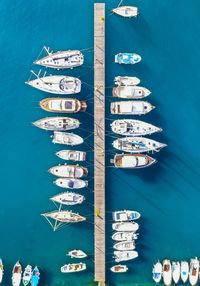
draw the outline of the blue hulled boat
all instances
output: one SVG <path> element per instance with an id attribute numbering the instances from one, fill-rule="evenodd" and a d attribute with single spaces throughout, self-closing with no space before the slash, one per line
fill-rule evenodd
<path id="1" fill-rule="evenodd" d="M 140 55 L 133 53 L 120 53 L 116 55 L 115 56 L 115 63 L 124 64 L 135 64 L 140 62 L 142 58 L 141 57 Z"/>
<path id="2" fill-rule="evenodd" d="M 34 267 L 33 272 L 31 280 L 31 285 L 33 286 L 37 286 L 39 282 L 40 277 L 40 273 L 38 268 L 36 265 L 35 268 Z"/>

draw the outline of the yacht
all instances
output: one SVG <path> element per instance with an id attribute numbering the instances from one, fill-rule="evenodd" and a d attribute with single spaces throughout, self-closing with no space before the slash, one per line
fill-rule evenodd
<path id="1" fill-rule="evenodd" d="M 164 285 L 168 286 L 171 285 L 172 279 L 172 269 L 170 260 L 165 259 L 163 262 L 163 279 Z"/>
<path id="2" fill-rule="evenodd" d="M 58 221 L 62 223 L 76 223 L 81 222 L 86 220 L 86 218 L 82 216 L 77 213 L 73 213 L 72 211 L 59 210 L 61 211 L 54 211 L 42 214 L 42 216 L 46 217 L 47 218 L 54 219 L 52 220 Z"/>
<path id="3" fill-rule="evenodd" d="M 80 111 L 84 111 L 87 109 L 87 105 L 85 101 L 79 101 L 78 99 L 72 98 L 57 98 L 53 97 L 55 98 L 46 98 L 42 100 L 41 100 L 39 104 L 42 109 L 49 112 L 64 113 L 76 113 Z"/>
<path id="4" fill-rule="evenodd" d="M 123 242 L 119 242 L 115 244 L 114 244 L 113 248 L 120 251 L 125 251 L 134 250 L 135 248 L 135 243 L 132 241 L 121 241 Z"/>
<path id="5" fill-rule="evenodd" d="M 174 262 L 173 260 L 172 265 L 172 277 L 175 284 L 177 284 L 179 282 L 181 273 L 180 263 L 178 262 Z"/>
<path id="6" fill-rule="evenodd" d="M 36 265 L 33 270 L 31 281 L 31 286 L 37 286 L 39 282 L 40 277 L 40 273 L 38 268 Z"/>
<path id="7" fill-rule="evenodd" d="M 159 283 L 161 281 L 162 277 L 162 265 L 159 261 L 155 264 L 154 264 L 152 272 L 153 276 L 153 280 L 157 283 Z"/>
<path id="8" fill-rule="evenodd" d="M 126 261 L 134 259 L 138 257 L 138 252 L 133 250 L 129 251 L 114 251 L 114 255 L 115 261 L 116 262 Z"/>
<path id="9" fill-rule="evenodd" d="M 130 101 L 119 101 L 111 102 L 110 108 L 111 114 L 124 115 L 144 115 L 148 113 L 154 109 L 156 107 L 145 101 L 140 101 L 132 100 Z"/>
<path id="10" fill-rule="evenodd" d="M 109 162 L 113 163 L 116 168 L 133 169 L 138 169 L 147 167 L 152 165 L 157 162 L 156 161 L 155 159 L 145 154 L 115 154 L 114 159 L 110 159 L 112 160 Z"/>
<path id="11" fill-rule="evenodd" d="M 64 160 L 77 161 L 85 161 L 86 159 L 86 152 L 74 150 L 62 150 L 56 153 L 56 155 L 60 158 Z"/>
<path id="12" fill-rule="evenodd" d="M 138 8 L 133 6 L 121 6 L 119 7 L 118 7 L 112 10 L 113 13 L 123 17 L 129 17 L 127 18 L 136 17 L 138 14 Z"/>
<path id="13" fill-rule="evenodd" d="M 69 273 L 78 272 L 86 270 L 86 264 L 84 263 L 75 263 L 71 264 L 67 264 L 61 267 L 61 272 L 64 273 Z"/>
<path id="14" fill-rule="evenodd" d="M 140 59 L 142 59 L 140 55 L 133 53 L 119 53 L 115 55 L 115 63 L 122 64 L 132 64 L 130 65 L 138 63 L 142 60 Z"/>
<path id="15" fill-rule="evenodd" d="M 58 165 L 53 167 L 49 169 L 49 172 L 53 175 L 58 176 L 56 177 L 69 178 L 80 178 L 88 175 L 88 169 L 84 167 L 77 165 L 68 165 L 64 164 L 66 165 Z"/>
<path id="16" fill-rule="evenodd" d="M 77 135 L 72 133 L 62 132 L 54 131 L 54 133 L 52 137 L 53 138 L 52 141 L 53 143 L 67 145 L 73 146 L 81 144 L 84 142 L 83 138 Z"/>
<path id="17" fill-rule="evenodd" d="M 32 276 L 32 267 L 31 265 L 27 265 L 23 274 L 22 283 L 23 281 L 24 286 L 28 285 L 30 283 Z"/>
<path id="18" fill-rule="evenodd" d="M 141 214 L 139 212 L 130 210 L 125 210 L 121 211 L 116 211 L 112 213 L 112 217 L 115 222 L 121 222 L 136 220 L 140 218 L 141 216 Z"/>
<path id="19" fill-rule="evenodd" d="M 150 135 L 154 133 L 161 132 L 162 130 L 162 129 L 151 124 L 147 123 L 143 121 L 132 119 L 120 119 L 112 122 L 111 127 L 112 131 L 117 134 L 127 136 L 141 136 Z"/>
<path id="20" fill-rule="evenodd" d="M 73 118 L 67 117 L 46 117 L 33 122 L 33 125 L 37 127 L 45 130 L 54 131 L 66 131 L 78 128 L 80 124 L 79 120 Z"/>
<path id="21" fill-rule="evenodd" d="M 69 189 L 79 189 L 84 188 L 88 186 L 88 181 L 81 180 L 81 179 L 65 178 L 59 178 L 55 180 L 54 183 L 56 185 L 59 187 Z"/>
<path id="22" fill-rule="evenodd" d="M 118 264 L 119 265 L 115 265 L 110 268 L 111 271 L 115 273 L 124 273 L 128 271 L 128 267 L 126 265 L 122 265 Z"/>
<path id="23" fill-rule="evenodd" d="M 127 232 L 135 232 L 139 229 L 139 225 L 137 223 L 133 222 L 114 222 L 116 223 L 112 223 L 112 229 L 116 231 Z"/>
<path id="24" fill-rule="evenodd" d="M 18 260 L 14 266 L 12 273 L 12 286 L 19 286 L 21 282 L 22 274 L 22 267 L 19 261 Z"/>
<path id="25" fill-rule="evenodd" d="M 63 205 L 67 205 L 71 206 L 73 205 L 82 204 L 85 199 L 86 198 L 82 195 L 76 193 L 70 192 L 63 192 L 65 193 L 61 193 L 50 198 L 53 202 L 58 203 Z"/>
<path id="26" fill-rule="evenodd" d="M 161 143 L 154 140 L 142 137 L 122 137 L 124 138 L 119 138 L 113 141 L 113 147 L 121 151 L 123 151 L 133 153 L 140 153 L 153 151 L 158 152 L 164 147 L 168 145 Z"/>
<path id="27" fill-rule="evenodd" d="M 67 255 L 71 257 L 72 258 L 79 258 L 80 259 L 88 257 L 87 256 L 87 254 L 81 250 L 75 250 L 77 249 L 73 250 L 72 250 L 67 253 Z"/>
<path id="28" fill-rule="evenodd" d="M 3 263 L 1 257 L 0 260 L 0 285 L 2 283 L 4 270 L 3 269 Z"/>
<path id="29" fill-rule="evenodd" d="M 113 97 L 115 97 L 127 99 L 142 99 L 150 95 L 151 92 L 146 88 L 138 86 L 117 86 L 119 87 L 114 87 L 112 90 Z"/>
<path id="30" fill-rule="evenodd" d="M 112 239 L 116 241 L 133 241 L 138 239 L 139 234 L 134 232 L 130 232 L 132 231 L 128 232 L 116 232 L 112 235 Z"/>
<path id="31" fill-rule="evenodd" d="M 197 257 L 196 257 L 190 260 L 189 280 L 189 281 L 192 286 L 196 285 L 198 283 L 199 273 L 199 261 Z"/>
<path id="32" fill-rule="evenodd" d="M 189 273 L 189 265 L 187 261 L 181 261 L 181 278 L 184 284 L 185 283 L 186 283 L 188 279 Z"/>
<path id="33" fill-rule="evenodd" d="M 124 76 L 116 76 L 114 79 L 115 84 L 119 86 L 134 86 L 140 84 L 140 79 L 136 77 Z"/>

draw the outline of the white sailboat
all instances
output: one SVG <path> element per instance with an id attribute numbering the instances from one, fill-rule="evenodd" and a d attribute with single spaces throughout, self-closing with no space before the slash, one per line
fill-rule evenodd
<path id="1" fill-rule="evenodd" d="M 113 97 L 115 97 L 127 99 L 142 99 L 150 95 L 151 94 L 150 90 L 149 90 L 146 88 L 138 86 L 117 86 L 119 87 L 114 87 L 112 90 Z"/>
<path id="2" fill-rule="evenodd" d="M 115 222 L 122 222 L 136 220 L 140 218 L 141 216 L 141 214 L 139 212 L 131 210 L 121 210 L 123 211 L 118 211 L 112 212 L 112 217 Z"/>
<path id="3" fill-rule="evenodd" d="M 33 121 L 33 125 L 37 127 L 45 130 L 54 131 L 66 131 L 75 129 L 79 127 L 80 123 L 78 119 L 76 119 L 68 117 L 59 117 L 55 116 L 57 117 L 48 117 L 40 119 L 34 122 Z"/>
<path id="4" fill-rule="evenodd" d="M 187 261 L 181 261 L 181 278 L 184 284 L 185 282 L 186 284 L 187 279 L 188 281 L 189 273 L 189 265 Z"/>
<path id="5" fill-rule="evenodd" d="M 69 189 L 80 189 L 88 186 L 88 181 L 83 180 L 79 179 L 67 178 L 59 178 L 54 181 L 54 183 L 59 187 Z"/>
<path id="6" fill-rule="evenodd" d="M 78 99 L 72 98 L 59 98 L 53 97 L 55 98 L 46 98 L 42 100 L 41 100 L 39 104 L 42 109 L 49 112 L 64 113 L 76 113 L 80 111 L 85 111 L 87 107 L 87 105 L 85 101 L 79 101 Z"/>
<path id="7" fill-rule="evenodd" d="M 126 265 L 122 265 L 118 264 L 119 265 L 115 265 L 110 268 L 111 271 L 115 273 L 124 273 L 128 271 L 128 267 Z"/>
<path id="8" fill-rule="evenodd" d="M 154 109 L 155 107 L 148 102 L 144 101 L 139 101 L 133 100 L 131 101 L 118 101 L 112 102 L 110 108 L 111 114 L 124 115 L 144 115 L 148 113 Z"/>
<path id="9" fill-rule="evenodd" d="M 192 286 L 196 285 L 198 281 L 199 275 L 199 261 L 197 257 L 196 257 L 190 260 L 189 280 L 189 281 Z"/>
<path id="10" fill-rule="evenodd" d="M 124 232 L 128 231 L 128 232 L 132 231 L 130 232 L 135 232 L 139 229 L 139 225 L 137 223 L 133 222 L 116 222 L 112 224 L 112 229 L 116 231 L 120 231 Z"/>
<path id="11" fill-rule="evenodd" d="M 59 165 L 52 167 L 48 170 L 51 174 L 57 176 L 57 177 L 68 178 L 80 178 L 84 176 L 87 176 L 88 172 L 88 169 L 84 167 L 77 165 L 68 165 L 64 164 L 66 165 Z"/>
<path id="12" fill-rule="evenodd" d="M 42 216 L 43 216 L 48 219 L 49 218 L 62 223 L 76 223 L 81 222 L 86 220 L 86 218 L 82 216 L 77 213 L 73 213 L 72 211 L 58 210 L 59 211 L 54 211 L 42 214 Z"/>
<path id="13" fill-rule="evenodd" d="M 133 250 L 129 251 L 114 251 L 114 254 L 115 262 L 119 262 L 124 261 L 132 260 L 138 257 L 138 252 Z"/>
<path id="14" fill-rule="evenodd" d="M 60 158 L 64 160 L 77 161 L 85 161 L 86 159 L 86 152 L 82 151 L 74 150 L 62 150 L 56 153 L 56 155 Z"/>
<path id="15" fill-rule="evenodd" d="M 134 232 L 116 232 L 112 235 L 112 239 L 116 241 L 133 241 L 138 239 L 139 234 Z"/>
<path id="16" fill-rule="evenodd" d="M 61 267 L 61 272 L 64 273 L 71 273 L 78 272 L 86 270 L 86 264 L 84 263 L 76 263 L 72 264 L 67 264 Z"/>
<path id="17" fill-rule="evenodd" d="M 116 76 L 114 79 L 115 84 L 119 86 L 134 86 L 139 84 L 140 83 L 140 79 L 136 77 L 124 76 Z"/>
<path id="18" fill-rule="evenodd" d="M 175 284 L 177 284 L 179 282 L 181 273 L 180 263 L 178 262 L 174 262 L 173 260 L 172 265 L 172 277 Z"/>
<path id="19" fill-rule="evenodd" d="M 73 205 L 82 204 L 85 199 L 86 198 L 82 195 L 76 193 L 70 192 L 63 192 L 65 193 L 61 193 L 50 198 L 53 202 L 58 203 L 64 205 Z"/>
<path id="20" fill-rule="evenodd" d="M 22 283 L 23 281 L 24 286 L 28 285 L 30 283 L 32 276 L 32 267 L 31 265 L 27 265 L 23 274 Z"/>
<path id="21" fill-rule="evenodd" d="M 118 15 L 124 17 L 128 18 L 135 17 L 138 15 L 138 8 L 133 6 L 120 6 L 118 7 L 113 9 L 112 11 L 113 13 Z"/>
<path id="22" fill-rule="evenodd" d="M 170 286 L 172 281 L 172 269 L 170 260 L 165 259 L 163 262 L 163 281 L 166 286 Z"/>
<path id="23" fill-rule="evenodd" d="M 52 137 L 53 138 L 52 141 L 53 143 L 73 146 L 82 144 L 84 142 L 83 138 L 75 134 L 71 133 L 64 132 L 54 131 L 54 133 Z"/>
<path id="24" fill-rule="evenodd" d="M 134 250 L 135 248 L 135 243 L 132 241 L 121 241 L 123 242 L 119 242 L 115 244 L 114 244 L 113 248 L 120 251 L 125 251 Z"/>
<path id="25" fill-rule="evenodd" d="M 84 251 L 80 250 L 77 250 L 75 249 L 70 251 L 66 254 L 72 258 L 79 258 L 80 259 L 88 257 L 87 256 L 87 255 Z"/>
<path id="26" fill-rule="evenodd" d="M 21 282 L 22 274 L 22 267 L 19 261 L 18 260 L 14 266 L 12 273 L 12 286 L 19 286 Z"/>
<path id="27" fill-rule="evenodd" d="M 152 272 L 153 276 L 153 280 L 157 283 L 159 283 L 161 281 L 162 277 L 162 265 L 159 261 L 155 264 L 154 264 Z"/>
<path id="28" fill-rule="evenodd" d="M 152 165 L 157 162 L 156 161 L 155 159 L 145 154 L 115 154 L 114 159 L 111 159 L 110 162 L 113 163 L 116 168 L 133 169 L 135 169 L 144 168 Z"/>

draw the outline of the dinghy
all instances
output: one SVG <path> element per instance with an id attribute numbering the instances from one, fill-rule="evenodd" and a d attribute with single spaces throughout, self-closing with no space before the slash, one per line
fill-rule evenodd
<path id="1" fill-rule="evenodd" d="M 130 210 L 125 210 L 121 211 L 116 211 L 112 213 L 112 217 L 115 222 L 122 222 L 136 220 L 140 218 L 141 216 L 141 214 L 139 212 Z"/>
<path id="2" fill-rule="evenodd" d="M 59 187 L 63 188 L 72 189 L 80 189 L 88 186 L 88 181 L 86 181 L 79 179 L 62 178 L 59 178 L 55 180 L 54 183 L 55 184 Z"/>
<path id="3" fill-rule="evenodd" d="M 128 271 L 128 267 L 126 265 L 122 265 L 118 264 L 119 265 L 115 265 L 110 268 L 111 271 L 115 273 L 124 273 Z"/>
<path id="4" fill-rule="evenodd" d="M 3 263 L 1 257 L 0 260 L 0 285 L 2 283 L 3 277 L 3 271 L 4 273 L 3 267 Z"/>
<path id="5" fill-rule="evenodd" d="M 112 122 L 111 127 L 112 131 L 117 134 L 127 136 L 141 136 L 150 135 L 157 132 L 161 132 L 162 130 L 162 129 L 151 124 L 147 123 L 143 121 L 132 119 L 123 119 L 121 120 L 116 120 Z"/>
<path id="6" fill-rule="evenodd" d="M 60 158 L 64 160 L 77 161 L 85 161 L 86 159 L 86 152 L 74 150 L 62 150 L 56 153 L 56 155 Z"/>
<path id="7" fill-rule="evenodd" d="M 121 6 L 119 7 L 118 7 L 112 10 L 113 13 L 123 17 L 129 17 L 127 18 L 136 17 L 138 14 L 138 8 L 133 6 Z"/>
<path id="8" fill-rule="evenodd" d="M 133 241 L 138 239 L 139 234 L 134 232 L 116 232 L 112 235 L 112 239 L 116 241 Z"/>
<path id="9" fill-rule="evenodd" d="M 114 159 L 111 159 L 110 162 L 113 163 L 116 168 L 132 169 L 136 169 L 143 168 L 153 165 L 155 162 L 156 164 L 156 160 L 149 156 L 144 154 L 116 154 L 114 157 Z"/>
<path id="10" fill-rule="evenodd" d="M 70 192 L 64 192 L 66 193 L 62 193 L 54 196 L 49 199 L 53 201 L 53 202 L 58 203 L 64 205 L 68 205 L 72 206 L 73 205 L 82 204 L 85 199 L 84 196 L 81 195 L 76 193 Z"/>
<path id="11" fill-rule="evenodd" d="M 152 272 L 153 276 L 154 277 L 152 277 L 155 282 L 158 283 L 161 281 L 162 277 L 162 265 L 159 261 L 155 264 L 154 264 Z"/>
<path id="12" fill-rule="evenodd" d="M 180 264 L 179 262 L 174 262 L 173 260 L 172 265 L 172 277 L 175 284 L 177 284 L 179 282 L 181 273 Z"/>
<path id="13" fill-rule="evenodd" d="M 115 262 L 119 262 L 124 261 L 132 260 L 138 257 L 138 252 L 133 250 L 131 251 L 114 251 L 114 254 Z"/>
<path id="14" fill-rule="evenodd" d="M 67 264 L 61 267 L 61 272 L 64 273 L 69 273 L 78 272 L 86 270 L 86 264 L 84 263 L 76 263 L 72 264 Z"/>
<path id="15" fill-rule="evenodd" d="M 121 241 L 123 242 L 119 242 L 115 244 L 114 244 L 113 248 L 120 251 L 125 251 L 134 250 L 135 248 L 135 243 L 132 241 Z"/>
<path id="16" fill-rule="evenodd" d="M 187 279 L 188 281 L 189 271 L 189 265 L 187 261 L 181 261 L 181 278 L 184 284 L 185 282 L 186 284 Z"/>
<path id="17" fill-rule="evenodd" d="M 124 138 L 119 138 L 113 141 L 113 147 L 121 151 L 123 151 L 133 153 L 140 153 L 153 151 L 158 152 L 164 147 L 168 145 L 161 143 L 154 140 L 142 137 L 122 137 Z"/>
<path id="18" fill-rule="evenodd" d="M 62 132 L 54 131 L 54 133 L 52 137 L 53 138 L 52 141 L 54 143 L 68 145 L 73 146 L 81 144 L 84 142 L 83 138 L 77 135 L 72 133 Z"/>
<path id="19" fill-rule="evenodd" d="M 32 276 L 32 267 L 31 265 L 27 265 L 23 274 L 22 283 L 23 281 L 24 286 L 28 285 L 30 283 Z"/>
<path id="20" fill-rule="evenodd" d="M 86 220 L 86 218 L 82 216 L 77 213 L 73 213 L 72 211 L 65 211 L 59 210 L 61 211 L 54 211 L 42 214 L 40 214 L 46 218 L 49 218 L 62 223 L 76 223 L 81 222 Z"/>
<path id="21" fill-rule="evenodd" d="M 140 79 L 136 77 L 122 76 L 116 76 L 114 79 L 115 84 L 119 86 L 134 86 L 139 84 L 140 83 Z"/>
<path id="22" fill-rule="evenodd" d="M 79 120 L 73 118 L 67 117 L 46 117 L 33 122 L 33 125 L 37 127 L 45 130 L 54 131 L 66 131 L 78 128 L 80 124 Z"/>
<path id="23" fill-rule="evenodd" d="M 40 273 L 38 268 L 36 265 L 33 270 L 31 281 L 31 286 L 37 286 L 39 282 L 40 277 Z"/>
<path id="24" fill-rule="evenodd" d="M 42 109 L 49 112 L 64 113 L 76 113 L 80 111 L 85 111 L 87 107 L 87 105 L 85 101 L 80 101 L 74 98 L 46 98 L 42 100 L 41 100 L 39 104 Z"/>
<path id="25" fill-rule="evenodd" d="M 112 90 L 113 97 L 115 97 L 127 99 L 142 99 L 150 95 L 151 92 L 146 88 L 138 86 L 117 86 L 119 87 L 114 87 Z"/>
<path id="26" fill-rule="evenodd" d="M 12 273 L 12 286 L 19 286 L 21 282 L 22 274 L 22 267 L 19 261 L 18 260 L 14 266 Z"/>
<path id="27" fill-rule="evenodd" d="M 170 260 L 165 259 L 163 262 L 163 281 L 166 286 L 167 286 L 171 285 L 172 279 L 172 269 Z"/>
<path id="28" fill-rule="evenodd" d="M 139 225 L 137 223 L 133 222 L 117 222 L 112 224 L 112 229 L 116 231 L 128 232 L 132 231 L 130 232 L 135 232 L 139 229 Z"/>
<path id="29" fill-rule="evenodd" d="M 148 113 L 154 109 L 155 107 L 148 102 L 142 101 L 138 101 L 134 100 L 132 101 L 120 101 L 112 102 L 110 108 L 111 114 L 124 115 L 144 115 Z"/>
<path id="30" fill-rule="evenodd" d="M 84 167 L 77 165 L 58 165 L 49 169 L 49 172 L 53 175 L 58 176 L 56 177 L 71 178 L 80 178 L 88 175 L 88 169 Z"/>
<path id="31" fill-rule="evenodd" d="M 67 255 L 71 257 L 72 258 L 76 258 L 80 259 L 88 257 L 87 256 L 87 254 L 81 250 L 75 250 L 77 249 L 73 250 L 72 250 L 67 253 Z"/>
<path id="32" fill-rule="evenodd" d="M 191 258 L 190 263 L 189 279 L 190 284 L 193 286 L 197 284 L 199 276 L 199 261 L 197 257 L 196 257 L 192 259 Z"/>
<path id="33" fill-rule="evenodd" d="M 130 64 L 132 65 L 140 62 L 142 58 L 141 57 L 141 56 L 135 53 L 117 53 L 119 54 L 115 55 L 115 63 L 122 64 Z"/>

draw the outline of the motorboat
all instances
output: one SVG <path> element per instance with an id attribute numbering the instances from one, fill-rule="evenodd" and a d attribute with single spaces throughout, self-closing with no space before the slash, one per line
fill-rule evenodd
<path id="1" fill-rule="evenodd" d="M 53 138 L 52 141 L 54 144 L 60 144 L 73 146 L 82 144 L 84 142 L 83 138 L 78 135 L 71 133 L 64 132 L 54 131 L 54 133 L 52 137 Z"/>
<path id="2" fill-rule="evenodd" d="M 181 273 L 180 263 L 178 262 L 174 262 L 173 260 L 172 265 L 172 277 L 175 284 L 177 284 L 179 282 Z"/>
<path id="3" fill-rule="evenodd" d="M 123 151 L 131 153 L 140 153 L 153 151 L 155 152 L 159 152 L 163 147 L 167 146 L 167 145 L 148 138 L 140 137 L 122 137 L 124 138 L 119 138 L 113 141 L 113 147 L 121 151 Z"/>
<path id="4" fill-rule="evenodd" d="M 155 282 L 158 283 L 161 281 L 162 277 L 162 265 L 159 261 L 155 264 L 154 264 L 152 272 L 153 276 L 152 277 Z"/>
<path id="5" fill-rule="evenodd" d="M 116 223 L 112 223 L 112 229 L 116 231 L 127 232 L 135 232 L 139 229 L 139 225 L 137 223 L 133 222 L 114 222 Z"/>
<path id="6" fill-rule="evenodd" d="M 120 119 L 112 122 L 111 127 L 112 131 L 117 134 L 127 136 L 141 136 L 150 135 L 154 133 L 161 132 L 162 130 L 162 129 L 151 124 L 147 123 L 143 121 L 132 119 Z"/>
<path id="7" fill-rule="evenodd" d="M 76 193 L 70 192 L 63 192 L 65 193 L 61 193 L 50 198 L 50 200 L 56 203 L 58 203 L 64 205 L 68 205 L 72 206 L 73 205 L 82 204 L 85 199 L 86 198 L 82 195 Z"/>
<path id="8" fill-rule="evenodd" d="M 0 257 L 0 283 L 2 283 L 4 270 L 3 263 L 2 259 Z"/>
<path id="9" fill-rule="evenodd" d="M 45 130 L 54 131 L 66 131 L 78 128 L 80 124 L 79 120 L 73 118 L 67 117 L 46 117 L 33 122 L 33 125 L 37 127 Z"/>
<path id="10" fill-rule="evenodd" d="M 113 13 L 123 17 L 129 17 L 127 18 L 136 17 L 138 14 L 138 8 L 133 6 L 121 6 L 119 7 L 118 7 L 112 10 Z"/>
<path id="11" fill-rule="evenodd" d="M 151 92 L 146 88 L 139 86 L 117 86 L 119 87 L 115 87 L 112 89 L 112 93 L 113 97 L 115 97 L 127 99 L 142 99 L 150 95 Z"/>
<path id="12" fill-rule="evenodd" d="M 72 264 L 65 264 L 65 265 L 61 267 L 61 272 L 64 273 L 69 273 L 78 272 L 86 270 L 86 264 L 84 263 L 74 263 Z"/>
<path id="13" fill-rule="evenodd" d="M 152 165 L 157 162 L 156 161 L 155 159 L 145 154 L 115 154 L 114 159 L 111 159 L 110 162 L 113 163 L 116 168 L 133 169 L 135 169 L 144 168 Z"/>
<path id="14" fill-rule="evenodd" d="M 29 80 L 25 83 L 32 87 L 48 93 L 55 94 L 63 95 L 74 94 L 79 93 L 81 90 L 81 83 L 80 79 L 73 77 L 61 75 L 53 75 L 41 77 L 38 75 L 34 73 L 36 77 L 35 79 Z"/>
<path id="15" fill-rule="evenodd" d="M 84 57 L 80 50 L 69 50 L 59 51 L 55 52 L 51 51 L 49 47 L 44 47 L 43 50 L 45 50 L 47 54 L 44 58 L 43 56 L 42 58 L 35 61 L 34 64 L 40 65 L 46 67 L 57 69 L 66 69 L 70 68 L 71 69 L 75 67 L 79 67 L 79 66 L 83 65 L 84 61 Z"/>
<path id="16" fill-rule="evenodd" d="M 181 261 L 181 278 L 184 284 L 185 283 L 186 283 L 188 279 L 189 275 L 189 265 L 187 261 Z"/>
<path id="17" fill-rule="evenodd" d="M 77 165 L 69 165 L 63 164 L 65 165 L 58 165 L 53 167 L 49 169 L 49 172 L 53 175 L 58 176 L 56 177 L 69 178 L 80 178 L 88 175 L 88 169 L 84 167 Z"/>
<path id="18" fill-rule="evenodd" d="M 115 55 L 115 63 L 122 64 L 135 64 L 140 62 L 142 58 L 141 57 L 141 56 L 135 53 L 119 53 Z"/>
<path id="19" fill-rule="evenodd" d="M 38 268 L 36 265 L 33 270 L 31 281 L 31 286 L 37 286 L 39 282 L 40 277 L 40 273 Z"/>
<path id="20" fill-rule="evenodd" d="M 110 108 L 111 114 L 124 115 L 144 115 L 148 113 L 154 109 L 156 107 L 145 101 L 130 100 L 132 101 L 119 101 L 111 102 Z"/>
<path id="21" fill-rule="evenodd" d="M 141 214 L 139 212 L 130 210 L 124 210 L 120 211 L 116 211 L 112 213 L 112 217 L 115 222 L 122 222 L 136 220 L 140 218 L 141 216 Z"/>
<path id="22" fill-rule="evenodd" d="M 116 241 L 133 241 L 138 239 L 139 234 L 134 232 L 116 232 L 112 235 L 112 239 Z"/>
<path id="23" fill-rule="evenodd" d="M 77 249 L 73 250 L 72 250 L 67 253 L 67 255 L 71 257 L 72 258 L 76 258 L 80 259 L 88 257 L 87 256 L 87 254 L 81 250 L 75 250 Z"/>
<path id="24" fill-rule="evenodd" d="M 125 251 L 134 250 L 135 248 L 135 243 L 132 241 L 121 241 L 123 242 L 119 242 L 115 244 L 114 244 L 113 248 L 120 251 Z"/>
<path id="25" fill-rule="evenodd" d="M 192 286 L 196 285 L 198 281 L 199 275 L 199 261 L 197 257 L 194 258 L 190 260 L 189 281 Z"/>
<path id="26" fill-rule="evenodd" d="M 119 86 L 134 86 L 139 84 L 140 83 L 140 79 L 136 77 L 124 76 L 116 76 L 114 79 L 115 84 Z"/>
<path id="27" fill-rule="evenodd" d="M 59 178 L 54 181 L 54 183 L 59 187 L 69 189 L 80 189 L 88 186 L 88 181 L 86 181 L 79 179 L 63 178 Z"/>
<path id="28" fill-rule="evenodd" d="M 31 280 L 32 276 L 32 267 L 31 265 L 27 265 L 24 271 L 22 281 L 24 285 L 25 286 L 29 284 Z"/>
<path id="29" fill-rule="evenodd" d="M 19 286 L 21 282 L 22 274 L 22 267 L 19 261 L 18 260 L 14 266 L 12 273 L 12 286 Z"/>
<path id="30" fill-rule="evenodd" d="M 77 213 L 73 213 L 72 211 L 59 210 L 61 211 L 54 211 L 42 214 L 45 218 L 49 218 L 62 223 L 76 223 L 81 222 L 86 220 L 86 218 L 82 216 Z"/>
<path id="31" fill-rule="evenodd" d="M 110 268 L 111 271 L 115 273 L 124 273 L 128 271 L 128 267 L 126 265 L 122 265 L 118 264 L 119 265 L 115 265 Z"/>
<path id="32" fill-rule="evenodd" d="M 163 279 L 164 285 L 168 286 L 171 285 L 172 281 L 172 268 L 170 260 L 166 259 L 163 262 Z"/>
<path id="33" fill-rule="evenodd" d="M 41 100 L 39 104 L 42 109 L 49 112 L 64 113 L 76 113 L 80 111 L 84 111 L 88 108 L 87 107 L 86 101 L 79 101 L 78 99 L 72 98 L 46 98 L 42 100 Z"/>
<path id="34" fill-rule="evenodd" d="M 64 160 L 77 161 L 85 161 L 86 159 L 86 152 L 74 150 L 62 150 L 56 153 L 56 155 L 60 158 Z"/>
<path id="35" fill-rule="evenodd" d="M 119 263 L 117 262 L 132 260 L 138 257 L 138 252 L 133 250 L 129 250 L 131 251 L 114 251 L 114 254 L 115 262 Z"/>

